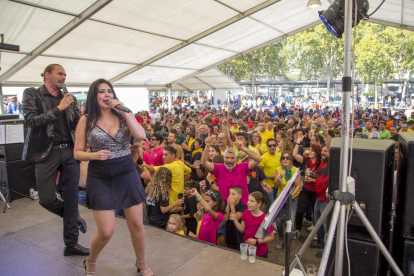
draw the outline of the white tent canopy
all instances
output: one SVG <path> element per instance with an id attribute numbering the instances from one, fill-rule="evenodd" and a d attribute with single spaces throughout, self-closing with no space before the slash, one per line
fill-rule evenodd
<path id="1" fill-rule="evenodd" d="M 87 86 L 98 78 L 106 78 L 117 86 L 165 88 L 172 86 L 174 90 L 211 89 L 207 87 L 232 88 L 235 84 L 229 81 L 220 82 L 217 70 L 210 70 L 221 64 L 314 26 L 320 24 L 317 11 L 327 9 L 330 4 L 327 0 L 322 0 L 322 7 L 318 9 L 308 9 L 306 0 L 137 0 L 0 0 L 0 33 L 4 34 L 5 43 L 20 45 L 20 53 L 2 51 L 1 58 L 0 85 L 5 86 L 18 86 L 39 85 L 43 82 L 40 74 L 48 64 L 55 63 L 61 64 L 66 69 L 68 86 Z M 372 22 L 406 29 L 414 30 L 414 1 L 394 0 L 387 0 L 370 20 Z M 380 4 L 381 0 L 370 0 L 370 13 Z"/>

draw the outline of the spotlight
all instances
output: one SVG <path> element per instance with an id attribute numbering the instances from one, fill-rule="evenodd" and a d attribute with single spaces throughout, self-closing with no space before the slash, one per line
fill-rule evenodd
<path id="1" fill-rule="evenodd" d="M 344 22 L 345 4 L 345 0 L 337 0 L 325 11 L 319 11 L 319 16 L 322 21 L 325 25 L 328 30 L 337 38 L 341 38 L 344 31 Z M 353 12 L 352 21 L 353 19 L 352 28 L 355 24 L 354 19 L 355 9 L 354 11 L 355 5 L 355 1 L 357 4 L 357 19 L 356 26 L 363 19 L 367 20 L 369 17 L 367 13 L 369 9 L 369 2 L 366 0 L 353 0 Z"/>
<path id="2" fill-rule="evenodd" d="M 319 0 L 309 0 L 307 6 L 307 8 L 317 8 L 322 6 L 321 1 Z"/>

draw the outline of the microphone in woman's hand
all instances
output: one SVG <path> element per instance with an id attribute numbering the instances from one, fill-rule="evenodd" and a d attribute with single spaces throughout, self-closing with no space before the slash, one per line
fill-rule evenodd
<path id="1" fill-rule="evenodd" d="M 131 110 L 124 106 L 120 104 L 117 105 L 113 108 L 115 108 L 119 110 L 127 113 L 131 113 Z M 114 99 L 110 99 L 108 102 L 109 105 L 111 105 L 111 103 L 113 100 Z"/>

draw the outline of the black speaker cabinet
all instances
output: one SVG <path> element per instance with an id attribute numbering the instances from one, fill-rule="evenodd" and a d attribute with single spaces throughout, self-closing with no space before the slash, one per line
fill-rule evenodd
<path id="1" fill-rule="evenodd" d="M 404 275 L 414 276 L 414 242 L 412 241 L 406 240 L 404 243 L 404 253 L 402 271 Z"/>
<path id="2" fill-rule="evenodd" d="M 414 239 L 414 133 L 406 132 L 408 133 L 399 133 L 398 158 L 397 181 L 397 191 L 396 214 L 397 221 L 396 230 L 397 234 L 401 231 L 403 237 L 409 239 Z"/>
<path id="3" fill-rule="evenodd" d="M 352 152 L 353 152 L 351 175 L 355 180 L 355 198 L 371 224 L 379 236 L 385 241 L 389 238 L 389 224 L 391 219 L 392 197 L 394 166 L 395 142 L 387 140 L 373 139 L 354 139 Z M 334 138 L 330 150 L 329 185 L 329 191 L 339 190 L 340 162 L 340 158 L 341 140 L 338 138 Z M 354 239 L 369 241 L 374 241 L 371 237 L 360 219 L 354 211 L 348 225 L 348 237 Z"/>
<path id="4" fill-rule="evenodd" d="M 10 195 L 11 201 L 21 197 L 18 193 L 25 195 L 29 195 L 29 190 L 32 188 L 36 189 L 35 172 L 35 164 L 21 160 L 22 153 L 23 149 L 23 143 L 18 143 L 16 144 L 12 144 L 0 145 L 0 191 L 4 193 L 7 190 L 11 190 Z"/>
<path id="5" fill-rule="evenodd" d="M 381 254 L 380 250 L 375 243 L 368 242 L 350 239 L 348 239 L 348 246 L 350 261 L 351 275 L 366 276 L 380 276 L 387 275 L 387 263 L 385 257 Z M 335 266 L 336 242 L 336 237 L 334 237 L 326 271 L 325 276 L 334 276 Z M 345 248 L 344 246 L 343 257 L 343 275 L 348 275 L 348 262 Z"/>

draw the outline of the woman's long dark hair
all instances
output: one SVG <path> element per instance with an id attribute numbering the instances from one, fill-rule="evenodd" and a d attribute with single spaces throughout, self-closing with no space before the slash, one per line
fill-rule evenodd
<path id="1" fill-rule="evenodd" d="M 86 128 L 86 133 L 90 132 L 96 124 L 97 121 L 101 115 L 101 111 L 99 105 L 97 101 L 98 86 L 103 83 L 107 84 L 111 89 L 113 94 L 113 98 L 118 100 L 112 85 L 110 82 L 104 79 L 98 79 L 90 85 L 85 106 L 85 114 L 87 115 Z M 122 122 L 123 118 L 121 114 L 112 109 L 111 108 L 111 112 L 119 118 L 120 122 Z"/>

